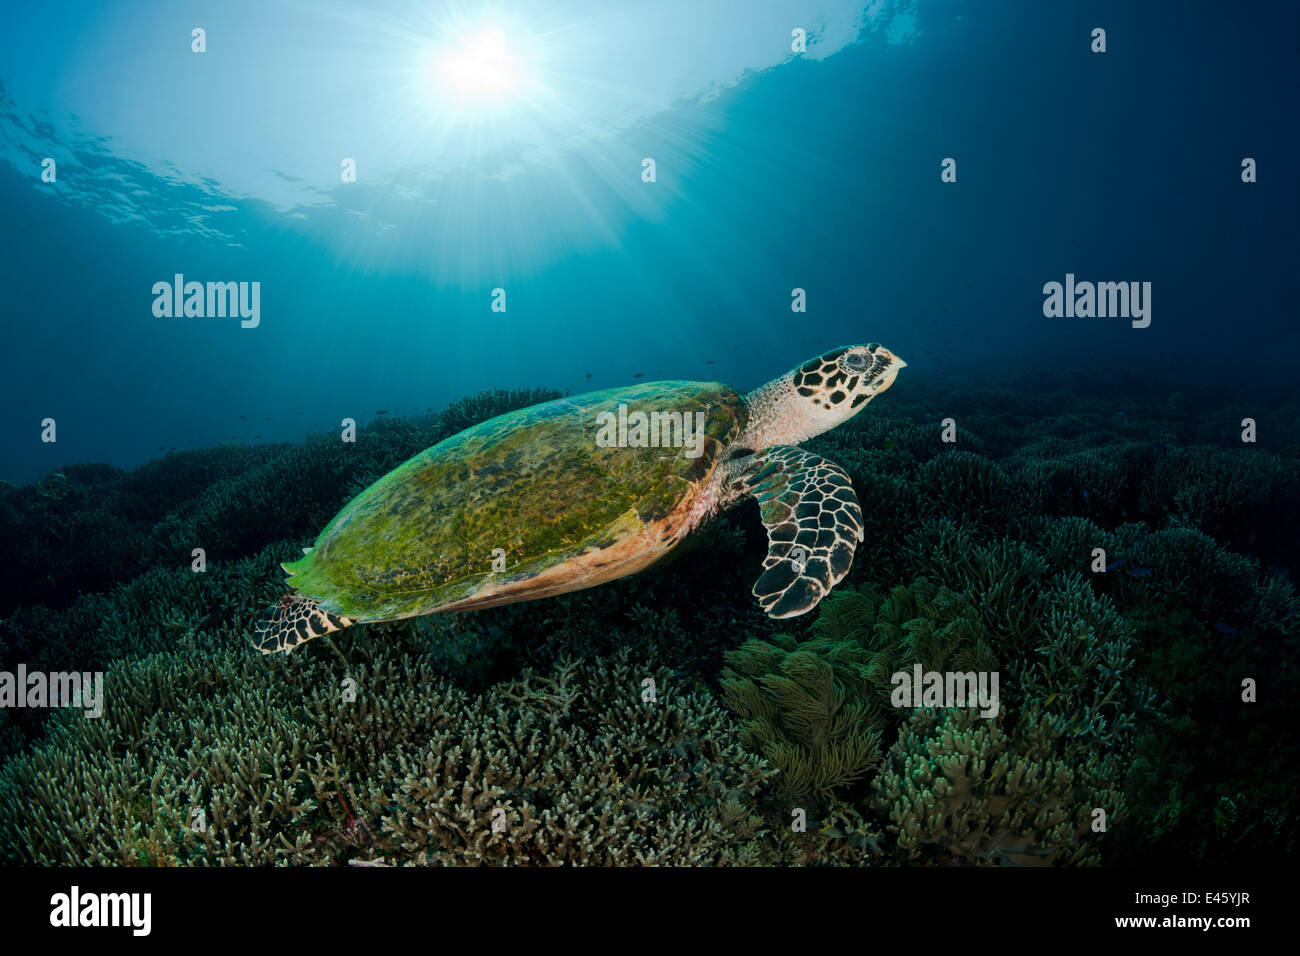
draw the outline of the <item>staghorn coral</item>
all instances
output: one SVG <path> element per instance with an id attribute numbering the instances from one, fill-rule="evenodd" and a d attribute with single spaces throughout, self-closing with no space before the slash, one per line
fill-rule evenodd
<path id="1" fill-rule="evenodd" d="M 909 585 L 892 587 L 883 597 L 873 584 L 853 590 L 843 589 L 825 599 L 811 633 L 823 638 L 854 641 L 871 654 L 866 672 L 884 703 L 889 701 L 893 673 L 910 670 L 918 663 L 927 671 L 954 670 L 992 671 L 998 666 L 988 633 L 974 607 L 959 594 L 921 578 Z"/>
<path id="2" fill-rule="evenodd" d="M 546 676 L 529 673 L 517 681 L 497 686 L 477 705 L 478 714 L 460 714 L 424 748 L 381 758 L 382 776 L 398 781 L 376 850 L 431 863 L 637 864 L 755 862 L 759 852 L 752 840 L 767 828 L 752 810 L 755 795 L 770 771 L 738 749 L 726 715 L 712 700 L 696 692 L 675 696 L 664 672 L 654 674 L 662 695 L 653 704 L 641 700 L 641 681 L 652 675 L 624 653 L 588 664 L 562 663 Z"/>
<path id="3" fill-rule="evenodd" d="M 1231 861 L 1244 864 L 1290 855 L 1300 832 L 1300 791 L 1292 774 L 1269 772 L 1261 768 L 1292 767 L 1300 760 L 1300 737 L 1291 713 L 1289 689 L 1300 680 L 1300 632 L 1295 591 L 1283 577 L 1265 576 L 1252 582 L 1250 595 L 1234 617 L 1235 627 L 1205 616 L 1205 608 L 1195 592 L 1136 589 L 1125 615 L 1133 634 L 1134 667 L 1156 690 L 1163 711 L 1140 725 L 1129 793 L 1147 828 L 1135 832 L 1134 859 L 1152 851 L 1194 862 Z M 1258 702 L 1243 703 L 1241 681 L 1248 676 L 1259 682 Z M 1178 529 L 1180 541 L 1203 547 L 1209 539 L 1189 529 Z M 1212 595 L 1224 582 L 1202 579 L 1204 590 Z M 1241 559 L 1228 555 L 1230 569 Z"/>
<path id="4" fill-rule="evenodd" d="M 953 452 L 959 448 L 983 451 L 983 439 L 966 428 L 964 422 L 958 424 L 955 430 L 956 443 L 943 441 L 945 429 L 937 418 L 917 422 L 896 413 L 892 410 L 882 409 L 869 416 L 859 416 L 834 431 L 817 437 L 809 446 L 844 465 L 853 474 L 852 463 L 856 461 L 872 461 L 893 471 L 913 469 L 916 465 Z"/>
<path id="5" fill-rule="evenodd" d="M 1001 468 L 995 463 L 978 455 L 963 451 L 952 451 L 928 462 L 919 469 L 917 478 L 923 513 L 936 516 L 944 516 L 990 527 L 1003 527 L 1008 523 L 1013 501 L 1010 494 L 1010 485 Z"/>
<path id="6" fill-rule="evenodd" d="M 1254 562 L 1226 550 L 1208 535 L 1191 527 L 1173 527 L 1148 534 L 1136 558 L 1149 570 L 1146 577 L 1134 577 L 1132 567 L 1110 577 L 1111 589 L 1123 606 L 1161 605 L 1168 609 L 1185 608 L 1207 623 L 1243 618 L 1253 601 L 1255 582 L 1259 576 L 1258 566 Z"/>
<path id="7" fill-rule="evenodd" d="M 1020 541 L 1006 537 L 983 543 L 977 529 L 965 523 L 959 524 L 947 518 L 929 519 L 904 544 L 909 573 L 937 582 L 963 595 L 978 612 L 993 641 L 1018 646 L 1030 639 L 1040 612 L 1041 585 L 1047 573 L 1047 563 Z"/>
<path id="8" fill-rule="evenodd" d="M 1081 574 L 1073 573 L 1056 576 L 1044 596 L 1044 613 L 1038 624 L 1043 642 L 1014 663 L 1012 685 L 1021 700 L 1038 703 L 1060 721 L 1072 739 L 1089 741 L 1090 745 L 1113 754 L 1126 753 L 1138 713 L 1153 706 L 1153 692 L 1130 677 L 1132 666 L 1132 630 L 1108 597 L 1096 594 Z"/>
<path id="9" fill-rule="evenodd" d="M 1295 635 L 1300 627 L 1300 604 L 1295 589 L 1289 580 L 1279 575 L 1266 575 L 1256 583 L 1248 617 L 1254 628 L 1260 632 L 1282 638 L 1288 635 Z"/>
<path id="10" fill-rule="evenodd" d="M 1033 710 L 1026 712 L 1010 735 L 1005 729 L 1008 718 L 1005 710 L 994 720 L 981 719 L 974 710 L 921 708 L 912 713 L 874 783 L 873 808 L 888 814 L 900 847 L 914 860 L 926 852 L 946 854 L 977 865 L 1095 864 L 1100 860 L 1099 835 L 1091 832 L 1092 809 L 1103 808 L 1111 820 L 1123 814 L 1123 800 L 1114 785 L 1120 763 L 1115 757 L 1064 753 L 1062 722 Z"/>
<path id="11" fill-rule="evenodd" d="M 1101 548 L 1105 551 L 1108 569 L 1122 558 L 1126 560 L 1131 556 L 1122 546 L 1119 536 L 1102 528 L 1090 519 L 1072 516 L 1057 518 L 1042 517 L 1030 521 L 1029 530 L 1037 551 L 1041 554 L 1052 571 L 1077 571 L 1091 574 L 1094 561 L 1093 549 Z"/>
<path id="12" fill-rule="evenodd" d="M 540 603 L 361 628 L 340 647 L 347 665 L 324 640 L 280 668 L 246 653 L 242 630 L 282 585 L 278 562 L 295 556 L 343 500 L 404 455 L 488 412 L 482 396 L 436 417 L 368 423 L 352 447 L 330 435 L 302 447 L 234 445 L 166 457 L 127 474 L 105 466 L 66 467 L 30 489 L 0 485 L 0 529 L 11 571 L 0 590 L 0 661 L 57 669 L 111 664 L 135 686 L 110 683 L 110 712 L 95 729 L 78 714 L 55 714 L 47 739 L 30 744 L 47 711 L 0 711 L 0 851 L 8 860 L 149 863 L 683 862 L 843 863 L 964 858 L 990 863 L 1045 849 L 1035 820 L 1017 837 L 1009 802 L 973 824 L 975 857 L 951 849 L 948 827 L 960 814 L 888 821 L 896 806 L 867 800 L 873 768 L 809 805 L 809 832 L 790 833 L 790 802 L 775 778 L 749 788 L 742 767 L 765 763 L 728 742 L 716 751 L 675 730 L 601 725 L 605 680 L 589 681 L 590 711 L 562 703 L 597 662 L 552 667 L 556 658 L 604 656 L 631 645 L 651 656 L 630 659 L 633 673 L 653 673 L 674 705 L 694 694 L 707 711 L 724 650 L 754 636 L 778 647 L 775 629 L 860 647 L 877 705 L 881 674 L 913 659 L 1002 672 L 1001 754 L 1017 767 L 1050 722 L 1051 756 L 1031 764 L 1044 782 L 1043 807 L 1065 808 L 1053 761 L 1085 777 L 1091 760 L 1116 759 L 1124 766 L 1128 808 L 1098 845 L 1108 862 L 1251 863 L 1285 860 L 1300 829 L 1300 789 L 1286 769 L 1300 760 L 1288 689 L 1300 681 L 1296 596 L 1280 565 L 1295 570 L 1296 451 L 1276 424 L 1291 413 L 1179 398 L 1176 420 L 1162 420 L 1164 397 L 906 390 L 876 411 L 809 444 L 848 469 L 863 505 L 867 534 L 848 581 L 806 618 L 773 623 L 757 612 L 748 592 L 766 549 L 761 530 L 742 508 L 701 537 L 699 548 L 640 576 Z M 934 497 L 957 451 L 1004 470 L 1011 504 L 1001 512 L 976 482 L 971 503 Z M 961 758 L 967 735 L 937 736 L 938 721 L 907 753 L 932 761 Z M 876 728 L 888 744 L 913 713 L 882 708 Z M 1260 448 L 1243 450 L 1236 438 L 1243 413 L 1260 418 Z M 921 578 L 953 595 L 949 617 L 921 592 Z M 1101 576 L 1090 571 L 1093 546 L 1126 563 Z M 972 658 L 951 635 L 968 627 L 990 654 Z M 648 772 L 617 763 L 628 733 Z M 956 417 L 960 443 L 943 445 L 934 421 Z M 1063 847 L 1026 861 L 1093 862 Z M 205 809 L 208 837 L 189 831 L 187 816 L 196 803 Z M 566 763 L 543 739 L 553 733 L 582 757 Z M 189 549 L 209 550 L 207 574 L 189 572 Z M 358 700 L 339 705 L 342 676 L 358 679 Z M 1242 703 L 1240 680 L 1259 679 L 1259 703 Z M 739 723 L 728 717 L 710 736 L 732 741 Z M 500 802 L 507 832 L 483 829 Z M 1102 774 L 1095 793 L 1117 788 L 1118 776 Z M 114 701 L 137 716 L 116 727 Z M 1179 441 L 1223 444 L 1224 448 L 1178 448 Z M 701 773 L 727 781 L 723 798 Z M 636 852 L 617 857 L 623 832 Z M 243 807 L 262 806 L 256 827 Z M 270 514 L 265 495 L 287 502 Z"/>
<path id="13" fill-rule="evenodd" d="M 45 740 L 0 770 L 0 855 L 12 862 L 43 864 L 246 864 L 372 861 L 403 863 L 721 863 L 758 861 L 766 825 L 752 807 L 771 770 L 739 748 L 734 723 L 710 696 L 678 689 L 669 672 L 633 660 L 629 651 L 591 662 L 562 661 L 546 674 L 529 671 L 477 698 L 444 683 L 409 641 L 367 645 L 345 672 L 328 651 L 277 666 L 245 653 L 165 654 L 112 666 L 106 678 L 107 713 L 97 721 L 66 711 L 53 717 Z M 656 680 L 659 699 L 647 704 L 640 697 L 646 676 Z M 343 674 L 354 679 L 355 700 L 344 700 Z M 203 829 L 189 823 L 202 810 Z"/>
<path id="14" fill-rule="evenodd" d="M 1240 446 L 1232 450 L 1209 447 L 1171 448 L 1154 458 L 1139 495 L 1139 507 L 1158 526 L 1167 519 L 1196 528 L 1230 548 L 1245 553 L 1250 550 L 1265 559 L 1289 561 L 1295 568 L 1295 542 L 1300 535 L 1300 466 L 1295 462 L 1259 449 Z"/>
<path id="15" fill-rule="evenodd" d="M 1056 437 L 1049 440 L 1020 448 L 1005 464 L 1012 493 L 1030 514 L 1056 516 L 1072 514 L 1110 525 L 1120 520 L 1125 512 L 1139 517 L 1138 500 L 1142 483 L 1157 453 L 1153 441 L 1128 441 L 1079 449 L 1080 442 Z"/>
<path id="16" fill-rule="evenodd" d="M 0 576 L 0 616 L 8 613 L 22 603 L 64 604 L 78 591 L 99 589 L 139 573 L 147 567 L 148 552 L 145 529 L 125 518 L 126 502 L 118 487 L 123 472 L 105 465 L 74 465 L 50 474 L 33 486 L 17 487 L 0 483 L 0 541 L 4 542 L 5 574 Z"/>
<path id="17" fill-rule="evenodd" d="M 282 694 L 269 693 L 272 675 L 246 657 L 160 655 L 114 666 L 105 675 L 106 710 L 100 719 L 87 719 L 78 711 L 62 711 L 50 719 L 45 738 L 28 754 L 7 763 L 0 773 L 0 853 L 9 862 L 43 865 L 152 865 L 311 862 L 315 857 L 308 825 L 313 808 L 308 760 L 323 742 L 297 720 Z M 193 813 L 203 811 L 203 828 L 194 827 Z"/>
<path id="18" fill-rule="evenodd" d="M 975 608 L 959 594 L 921 578 L 907 586 L 895 586 L 879 601 L 870 633 L 859 638 L 873 654 L 873 671 L 885 681 L 892 673 L 920 664 L 926 672 L 950 669 L 992 671 L 996 665 L 988 634 Z"/>

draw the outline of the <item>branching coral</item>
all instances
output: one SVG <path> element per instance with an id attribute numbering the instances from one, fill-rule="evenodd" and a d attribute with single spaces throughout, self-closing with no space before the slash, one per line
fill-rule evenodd
<path id="1" fill-rule="evenodd" d="M 883 595 L 871 584 L 855 590 L 842 590 L 823 601 L 819 617 L 812 630 L 817 636 L 839 640 L 853 640 L 871 653 L 867 671 L 882 697 L 888 699 L 891 674 L 920 664 L 927 672 L 947 669 L 988 671 L 996 668 L 994 650 L 977 611 L 963 596 L 922 578 L 907 586 L 896 586 Z"/>
<path id="2" fill-rule="evenodd" d="M 1037 702 L 1063 721 L 1064 730 L 1073 738 L 1086 738 L 1090 746 L 1120 754 L 1129 746 L 1137 710 L 1152 706 L 1152 693 L 1132 680 L 1131 629 L 1108 598 L 1096 595 L 1080 574 L 1067 574 L 1054 579 L 1044 598 L 1045 613 L 1040 622 L 1043 643 L 1016 663 L 1017 690 L 1023 700 Z"/>
<path id="3" fill-rule="evenodd" d="M 917 576 L 935 581 L 962 595 L 976 608 L 993 641 L 1018 645 L 1029 639 L 1040 612 L 1040 586 L 1047 572 L 1046 562 L 1022 543 L 1010 537 L 982 543 L 980 534 L 970 526 L 941 518 L 927 521 L 905 544 L 909 570 Z"/>
<path id="4" fill-rule="evenodd" d="M 1296 591 L 1297 447 L 1241 448 L 1235 409 L 1199 414 L 1189 396 L 1082 399 L 1078 394 L 891 391 L 888 403 L 809 444 L 847 469 L 863 504 L 866 533 L 850 578 L 805 619 L 771 622 L 748 596 L 767 543 L 746 506 L 697 537 L 698 547 L 642 575 L 535 604 L 355 628 L 336 648 L 324 639 L 283 662 L 247 652 L 247 627 L 283 586 L 280 570 L 348 497 L 410 454 L 473 422 L 555 393 L 484 393 L 427 418 L 370 422 L 349 445 L 328 434 L 294 446 L 237 446 L 174 454 L 129 473 L 99 465 L 66 467 L 29 489 L 0 485 L 0 531 L 14 573 L 0 587 L 0 663 L 47 670 L 108 668 L 108 713 L 95 722 L 74 711 L 52 716 L 34 709 L 0 711 L 0 856 L 27 863 L 860 863 L 867 860 L 1088 863 L 1105 860 L 1253 861 L 1292 852 L 1300 793 L 1291 776 L 1260 771 L 1300 760 L 1287 689 L 1300 680 Z M 1002 707 L 997 719 L 889 707 L 889 675 L 919 663 L 926 671 L 1000 671 Z M 723 693 L 739 722 L 719 707 L 713 680 L 728 649 L 728 654 Z M 1093 832 L 1092 811 L 1099 806 L 1119 833 Z M 956 419 L 958 444 L 942 443 L 939 419 Z M 207 550 L 207 570 L 190 572 L 191 548 Z M 791 831 L 791 811 L 808 811 L 808 832 Z M 656 680 L 656 702 L 641 700 L 642 678 Z M 1095 547 L 1105 548 L 1109 571 L 1093 573 Z M 1257 702 L 1242 701 L 1243 679 L 1257 681 Z M 1194 438 L 1226 447 L 1179 448 Z"/>
<path id="5" fill-rule="evenodd" d="M 998 465 L 986 458 L 964 451 L 954 451 L 934 458 L 919 469 L 918 479 L 923 511 L 928 514 L 956 518 L 992 527 L 1002 527 L 1007 522 L 1013 501 L 1008 480 Z"/>
<path id="6" fill-rule="evenodd" d="M 1069 442 L 1058 437 L 1037 445 L 1026 445 L 1005 462 L 1015 497 L 1031 514 L 1056 516 L 1071 514 L 1109 523 L 1119 520 L 1126 511 L 1138 516 L 1138 501 L 1141 484 L 1156 454 L 1154 442 L 1129 442 L 1078 449 L 1079 442 Z"/>
<path id="7" fill-rule="evenodd" d="M 0 775 L 0 851 L 11 862 L 62 865 L 310 862 L 314 857 L 308 823 L 313 810 L 308 759 L 321 747 L 321 739 L 295 719 L 282 694 L 268 695 L 269 674 L 250 658 L 184 658 L 178 655 L 162 655 L 110 668 L 105 679 L 106 710 L 100 719 L 86 719 L 80 711 L 63 711 L 51 719 L 46 736 L 32 752 L 7 763 Z"/>
<path id="8" fill-rule="evenodd" d="M 273 664 L 242 652 L 201 655 L 166 654 L 110 667 L 106 681 L 107 711 L 98 721 L 67 711 L 52 719 L 50 733 L 31 753 L 9 762 L 0 774 L 0 854 L 14 862 L 61 864 L 312 863 L 363 859 L 415 863 L 717 863 L 758 861 L 765 824 L 754 812 L 755 798 L 772 771 L 740 748 L 734 723 L 710 696 L 679 688 L 668 671 L 633 660 L 629 652 L 591 662 L 562 661 L 546 675 L 529 671 L 477 698 L 448 686 L 433 673 L 429 659 L 401 643 L 377 645 L 344 673 L 330 653 Z M 656 681 L 655 700 L 643 699 L 647 678 Z"/>
<path id="9" fill-rule="evenodd" d="M 1267 560 L 1288 560 L 1295 566 L 1295 541 L 1300 535 L 1300 469 L 1295 462 L 1249 446 L 1230 450 L 1209 447 L 1171 448 L 1154 457 L 1141 489 L 1139 508 L 1159 525 L 1167 518 L 1195 527 L 1229 547 L 1244 553 L 1251 549 Z"/>
<path id="10" fill-rule="evenodd" d="M 1123 801 L 1113 782 L 1120 767 L 1114 757 L 1084 756 L 1083 761 L 1065 759 L 1061 754 L 1062 722 L 1031 710 L 1009 735 L 1005 730 L 1005 712 L 994 720 L 981 719 L 975 710 L 955 709 L 942 712 L 927 708 L 914 711 L 875 782 L 873 806 L 888 814 L 900 847 L 916 859 L 927 849 L 977 864 L 1006 864 L 1097 863 L 1099 856 L 1098 835 L 1092 829 L 1094 807 L 1105 811 L 1109 823 L 1123 810 Z"/>
<path id="11" fill-rule="evenodd" d="M 494 862 L 533 863 L 717 863 L 749 861 L 758 850 L 743 846 L 764 828 L 752 812 L 753 798 L 769 771 L 740 751 L 716 702 L 694 692 L 675 696 L 665 673 L 656 673 L 662 696 L 652 703 L 642 699 L 642 682 L 653 675 L 631 665 L 628 653 L 589 665 L 562 664 L 548 676 L 527 675 L 519 681 L 498 686 L 483 699 L 478 714 L 454 714 L 451 725 L 420 750 L 381 760 L 398 784 L 379 848 L 435 863 Z"/>
<path id="12" fill-rule="evenodd" d="M 1173 527 L 1148 534 L 1136 558 L 1143 568 L 1141 577 L 1134 577 L 1134 569 L 1128 568 L 1112 577 L 1110 582 L 1117 599 L 1124 605 L 1158 604 L 1170 608 L 1185 608 L 1207 623 L 1244 618 L 1253 601 L 1254 585 L 1260 573 L 1254 562 L 1226 550 L 1208 535 L 1189 527 Z"/>
<path id="13" fill-rule="evenodd" d="M 1091 573 L 1096 560 L 1095 549 L 1104 549 L 1108 571 L 1112 564 L 1117 572 L 1126 561 L 1133 567 L 1138 561 L 1129 561 L 1132 553 L 1125 553 L 1118 536 L 1103 529 L 1090 519 L 1072 516 L 1057 518 L 1042 517 L 1030 522 L 1031 533 L 1038 551 L 1044 558 L 1052 571 L 1073 571 Z"/>

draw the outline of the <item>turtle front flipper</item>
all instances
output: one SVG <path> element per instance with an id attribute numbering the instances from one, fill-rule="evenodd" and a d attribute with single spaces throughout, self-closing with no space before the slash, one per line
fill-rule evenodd
<path id="1" fill-rule="evenodd" d="M 300 594 L 290 591 L 264 613 L 254 630 L 253 645 L 264 653 L 290 652 L 304 641 L 350 626 L 354 623 L 351 619 L 325 611 L 314 601 Z"/>
<path id="2" fill-rule="evenodd" d="M 793 446 L 776 445 L 745 459 L 739 480 L 757 500 L 769 540 L 769 551 L 764 563 L 765 570 L 752 589 L 763 609 L 773 618 L 796 617 L 812 609 L 849 572 L 857 542 L 865 537 L 860 506 L 847 474 L 837 464 Z"/>

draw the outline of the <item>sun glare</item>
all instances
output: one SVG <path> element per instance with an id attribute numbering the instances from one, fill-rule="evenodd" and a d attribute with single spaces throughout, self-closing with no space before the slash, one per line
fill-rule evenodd
<path id="1" fill-rule="evenodd" d="M 488 28 L 468 40 L 458 48 L 444 50 L 438 60 L 437 71 L 441 86 L 445 94 L 461 100 L 477 102 L 504 102 L 519 88 L 522 78 L 522 66 L 520 60 L 508 48 L 504 31 L 499 28 Z"/>

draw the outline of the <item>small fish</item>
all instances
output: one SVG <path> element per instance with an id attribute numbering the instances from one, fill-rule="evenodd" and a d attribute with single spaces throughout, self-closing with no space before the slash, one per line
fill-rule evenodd
<path id="1" fill-rule="evenodd" d="M 707 360 L 705 364 L 707 364 L 711 365 L 716 364 L 716 361 L 712 360 Z"/>
<path id="2" fill-rule="evenodd" d="M 297 413 L 298 415 L 302 415 L 305 414 L 301 411 L 298 411 Z"/>
<path id="3" fill-rule="evenodd" d="M 945 309 L 941 309 L 938 311 L 942 312 L 946 312 L 949 310 Z"/>
<path id="4" fill-rule="evenodd" d="M 1135 567 L 1128 570 L 1128 575 L 1138 578 L 1147 578 L 1151 577 L 1153 573 L 1153 569 L 1149 567 Z"/>
<path id="5" fill-rule="evenodd" d="M 266 421 L 270 421 L 272 420 L 271 417 L 267 416 L 264 420 Z"/>
<path id="6" fill-rule="evenodd" d="M 1047 485 L 1047 489 L 1049 493 L 1054 496 L 1056 495 L 1056 491 L 1054 487 L 1051 479 L 1049 478 Z"/>
<path id="7" fill-rule="evenodd" d="M 376 410 L 375 414 L 380 415 L 388 415 L 388 409 L 380 409 Z"/>
<path id="8" fill-rule="evenodd" d="M 834 838 L 844 838 L 847 834 L 841 829 L 829 823 L 820 827 L 818 832 Z"/>
<path id="9" fill-rule="evenodd" d="M 244 415 L 240 415 L 242 416 L 239 416 L 240 420 L 247 420 L 248 416 Z"/>
<path id="10" fill-rule="evenodd" d="M 1155 454 L 1159 454 L 1163 452 L 1163 447 L 1158 443 L 1153 443 L 1153 449 Z"/>
<path id="11" fill-rule="evenodd" d="M 585 380 L 589 380 L 593 377 L 592 376 L 593 373 L 589 372 L 588 371 L 585 375 Z"/>
<path id="12" fill-rule="evenodd" d="M 1123 518 L 1127 518 L 1127 513 L 1126 509 L 1121 509 L 1121 515 Z"/>
<path id="13" fill-rule="evenodd" d="M 1126 561 L 1128 557 L 1120 557 L 1119 559 L 1110 563 L 1107 570 L 1113 570 L 1118 568 L 1122 566 Z"/>
<path id="14" fill-rule="evenodd" d="M 1236 633 L 1238 629 L 1221 620 L 1213 625 L 1214 629 L 1219 633 L 1230 636 Z"/>
<path id="15" fill-rule="evenodd" d="M 638 379 L 644 377 L 645 373 L 643 372 L 638 372 L 631 376 L 635 379 Z"/>
<path id="16" fill-rule="evenodd" d="M 971 284 L 970 283 L 966 283 L 966 288 L 972 288 Z"/>
<path id="17" fill-rule="evenodd" d="M 1082 492 L 1085 503 L 1088 503 L 1090 499 L 1089 493 L 1085 488 Z"/>

